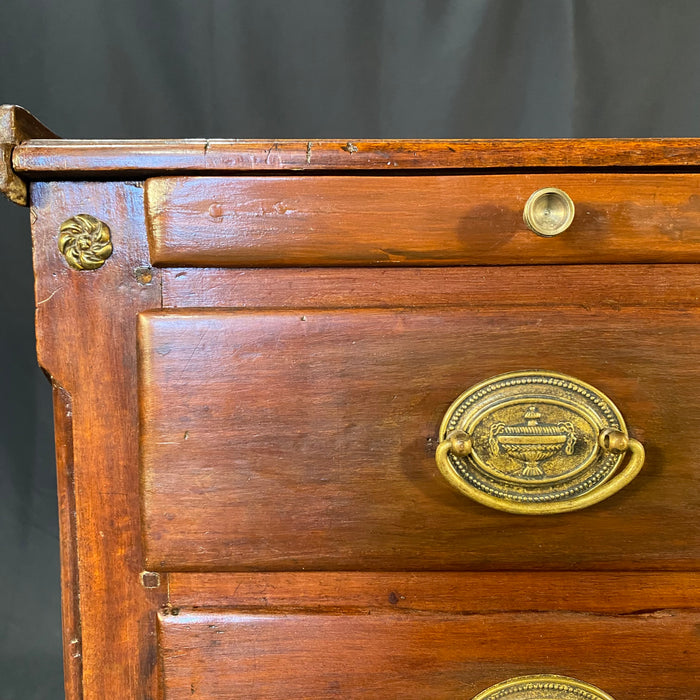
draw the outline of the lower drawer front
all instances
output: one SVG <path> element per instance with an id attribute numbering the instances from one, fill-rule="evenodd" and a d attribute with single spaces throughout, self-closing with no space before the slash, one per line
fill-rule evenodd
<path id="1" fill-rule="evenodd" d="M 140 327 L 142 476 L 145 538 L 148 567 L 157 570 L 258 570 L 614 569 L 695 569 L 700 555 L 700 315 L 697 310 L 653 310 L 635 307 L 619 310 L 594 308 L 500 309 L 479 312 L 469 309 L 258 311 L 184 311 L 143 314 Z M 571 375 L 600 389 L 620 408 L 631 434 L 646 446 L 646 464 L 634 481 L 614 496 L 585 510 L 558 515 L 514 515 L 485 507 L 452 489 L 436 467 L 435 452 L 441 419 L 453 400 L 469 387 L 500 373 L 535 367 Z"/>
<path id="2" fill-rule="evenodd" d="M 689 700 L 698 696 L 697 670 L 700 666 L 700 614 L 676 611 L 620 616 L 593 615 L 582 613 L 506 613 L 465 615 L 431 614 L 422 616 L 385 613 L 375 614 L 242 614 L 231 611 L 206 612 L 183 609 L 159 619 L 166 700 L 250 698 L 471 698 L 483 689 L 514 676 L 549 673 L 575 677 L 601 688 L 617 700 Z"/>

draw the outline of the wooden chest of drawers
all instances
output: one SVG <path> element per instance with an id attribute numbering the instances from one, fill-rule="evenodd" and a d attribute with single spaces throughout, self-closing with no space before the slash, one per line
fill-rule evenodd
<path id="1" fill-rule="evenodd" d="M 35 265 L 38 356 L 54 387 L 63 563 L 65 666 L 68 698 L 198 699 L 298 697 L 685 700 L 700 697 L 700 461 L 700 144 L 693 140 L 500 142 L 81 142 L 61 141 L 18 107 L 1 111 L 4 168 L 0 183 L 10 198 L 30 205 Z"/>

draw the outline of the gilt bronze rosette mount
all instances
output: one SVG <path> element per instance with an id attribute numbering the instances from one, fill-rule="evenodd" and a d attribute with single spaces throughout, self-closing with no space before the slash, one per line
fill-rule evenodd
<path id="1" fill-rule="evenodd" d="M 89 214 L 78 214 L 61 223 L 58 244 L 59 250 L 63 255 L 70 267 L 76 270 L 95 270 L 102 266 L 111 255 L 113 250 L 110 230 L 106 223 Z"/>

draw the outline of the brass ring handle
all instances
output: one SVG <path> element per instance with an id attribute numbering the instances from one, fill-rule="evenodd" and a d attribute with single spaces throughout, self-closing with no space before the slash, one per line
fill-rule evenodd
<path id="1" fill-rule="evenodd" d="M 557 188 L 550 187 L 537 190 L 530 196 L 525 205 L 523 213 L 523 219 L 528 228 L 538 235 L 545 237 L 553 237 L 567 230 L 573 221 L 575 213 L 574 202 L 566 192 Z"/>
<path id="2" fill-rule="evenodd" d="M 477 694 L 472 700 L 499 700 L 503 698 L 510 700 L 614 700 L 610 695 L 593 685 L 570 677 L 552 674 L 519 676 L 496 684 Z"/>
<path id="3" fill-rule="evenodd" d="M 623 419 L 616 407 L 604 394 L 572 377 L 551 372 L 529 371 L 500 375 L 475 386 L 460 396 L 449 409 L 443 421 L 436 456 L 437 466 L 450 485 L 479 503 L 502 511 L 535 515 L 571 512 L 590 506 L 610 497 L 631 482 L 639 473 L 644 463 L 645 451 L 641 443 L 628 435 Z"/>
<path id="4" fill-rule="evenodd" d="M 644 464 L 645 450 L 640 442 L 617 431 L 605 431 L 601 433 L 600 440 L 609 439 L 626 443 L 626 448 L 609 451 L 630 452 L 630 459 L 626 466 L 612 479 L 595 490 L 573 498 L 569 500 L 550 503 L 523 503 L 506 505 L 466 482 L 456 480 L 448 466 L 447 454 L 451 452 L 464 458 L 471 453 L 471 436 L 461 431 L 453 431 L 438 446 L 436 456 L 438 464 L 450 483 L 480 503 L 499 509 L 524 514 L 554 514 L 575 511 L 592 505 L 608 498 L 628 484 L 636 477 Z"/>

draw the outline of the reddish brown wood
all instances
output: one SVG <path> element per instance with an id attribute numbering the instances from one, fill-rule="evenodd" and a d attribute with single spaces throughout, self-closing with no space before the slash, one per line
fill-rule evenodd
<path id="1" fill-rule="evenodd" d="M 488 686 L 514 676 L 536 673 L 557 673 L 587 680 L 619 699 L 640 698 L 647 700 L 673 700 L 697 697 L 697 674 L 688 671 L 700 667 L 699 613 L 664 611 L 638 615 L 616 616 L 564 613 L 507 613 L 480 615 L 431 614 L 423 616 L 398 613 L 356 614 L 239 614 L 222 611 L 196 611 L 181 609 L 178 614 L 161 617 L 162 652 L 167 700 L 304 697 L 309 698 L 470 698 Z"/>
<path id="2" fill-rule="evenodd" d="M 0 191 L 12 201 L 25 206 L 28 202 L 28 192 L 27 183 L 12 169 L 12 157 L 15 147 L 26 140 L 32 138 L 58 138 L 51 131 L 24 109 L 15 105 L 0 105 Z"/>
<path id="3" fill-rule="evenodd" d="M 384 177 L 321 176 L 317 177 L 159 178 L 148 180 L 145 185 L 151 255 L 155 265 L 208 266 L 382 265 L 387 266 L 609 262 L 700 262 L 700 174 L 520 174 L 512 175 L 450 175 L 388 178 Z M 522 217 L 524 205 L 534 191 L 554 185 L 566 191 L 576 204 L 576 216 L 569 230 L 553 238 L 539 237 L 527 228 Z"/>
<path id="4" fill-rule="evenodd" d="M 142 189 L 123 183 L 36 183 L 31 190 L 36 280 L 38 358 L 57 388 L 57 426 L 64 582 L 75 587 L 66 597 L 64 609 L 69 625 L 63 633 L 67 654 L 72 654 L 75 629 L 81 629 L 82 689 L 85 699 L 136 698 L 143 700 L 156 697 L 155 613 L 166 592 L 164 587 L 147 590 L 140 583 L 139 573 L 144 569 L 139 529 L 137 388 L 136 383 L 136 316 L 139 311 L 160 306 L 160 284 L 156 273 L 148 284 L 136 269 L 148 263 L 143 217 Z M 78 213 L 90 213 L 108 224 L 113 233 L 114 253 L 98 271 L 71 270 L 59 252 L 56 240 L 61 222 Z M 70 700 L 80 697 L 80 684 L 72 661 L 68 689 Z M 71 396 L 69 416 L 64 397 Z M 79 610 L 71 607 L 78 598 Z"/>
<path id="5" fill-rule="evenodd" d="M 83 700 L 82 677 L 82 636 L 79 591 L 78 532 L 75 497 L 72 412 L 72 401 L 67 392 L 58 386 L 53 387 L 53 397 L 57 472 L 57 486 L 59 501 L 59 514 L 61 565 L 62 619 L 64 646 L 64 680 L 66 695 L 70 700 Z"/>
<path id="6" fill-rule="evenodd" d="M 207 607 L 245 609 L 342 609 L 347 608 L 404 610 L 418 612 L 433 611 L 456 613 L 571 611 L 626 615 L 654 609 L 683 609 L 700 608 L 700 577 L 697 572 L 509 572 L 296 572 L 244 574 L 226 573 L 174 573 L 169 575 L 168 602 L 173 607 Z"/>
<path id="7" fill-rule="evenodd" d="M 700 381 L 697 375 L 700 323 L 697 309 L 677 311 L 637 308 L 614 310 L 588 306 L 584 276 L 574 291 L 583 308 L 477 310 L 464 308 L 413 310 L 180 311 L 141 315 L 142 458 L 146 555 L 149 566 L 166 570 L 315 570 L 696 569 L 700 553 L 700 475 L 695 462 L 700 450 Z M 503 372 L 537 367 L 572 375 L 607 393 L 620 408 L 632 434 L 647 446 L 647 466 L 632 484 L 605 502 L 579 512 L 552 517 L 507 515 L 478 504 L 452 490 L 438 472 L 433 458 L 442 416 L 454 399 L 473 384 Z"/>
<path id="8" fill-rule="evenodd" d="M 699 140 L 485 141 L 237 141 L 59 142 L 26 111 L 0 107 L 0 189 L 22 202 L 26 180 L 37 180 L 32 189 L 39 359 L 54 384 L 61 536 L 66 688 L 69 700 L 265 697 L 470 697 L 490 684 L 521 673 L 561 672 L 599 685 L 617 699 L 690 700 L 698 695 L 699 638 L 700 455 L 700 276 L 700 258 Z M 647 464 L 638 478 L 615 497 L 585 511 L 547 518 L 506 515 L 475 504 L 449 489 L 433 464 L 436 432 L 444 410 L 467 386 L 494 374 L 524 367 L 546 367 L 577 376 L 610 394 L 647 450 Z M 112 230 L 114 253 L 98 271 L 69 270 L 56 245 L 60 223 L 80 212 L 101 218 Z M 521 224 L 522 205 L 533 189 L 547 184 L 569 190 L 579 211 L 572 229 L 554 240 L 538 239 Z M 349 265 L 344 269 L 240 269 L 252 265 Z M 189 269 L 195 265 L 240 266 L 236 269 Z M 154 271 L 152 262 L 180 267 Z"/>
<path id="9" fill-rule="evenodd" d="M 222 307 L 299 308 L 329 308 L 459 306 L 477 308 L 508 307 L 515 313 L 521 307 L 589 307 L 618 309 L 623 307 L 668 308 L 687 308 L 700 303 L 700 275 L 695 265 L 669 264 L 617 266 L 593 265 L 559 266 L 554 269 L 540 266 L 496 267 L 364 269 L 360 272 L 352 268 L 232 269 L 166 268 L 162 270 L 163 306 L 178 308 Z M 585 303 L 571 291 L 581 285 L 585 287 Z"/>
<path id="10" fill-rule="evenodd" d="M 14 168 L 32 178 L 55 177 L 57 173 L 66 178 L 98 175 L 114 177 L 128 177 L 166 172 L 203 172 L 298 170 L 310 171 L 339 170 L 369 170 L 396 171 L 401 169 L 582 168 L 692 167 L 698 165 L 699 140 L 691 138 L 666 139 L 440 140 L 237 140 L 207 139 L 131 141 L 75 141 L 33 140 L 22 145 L 13 155 Z"/>

